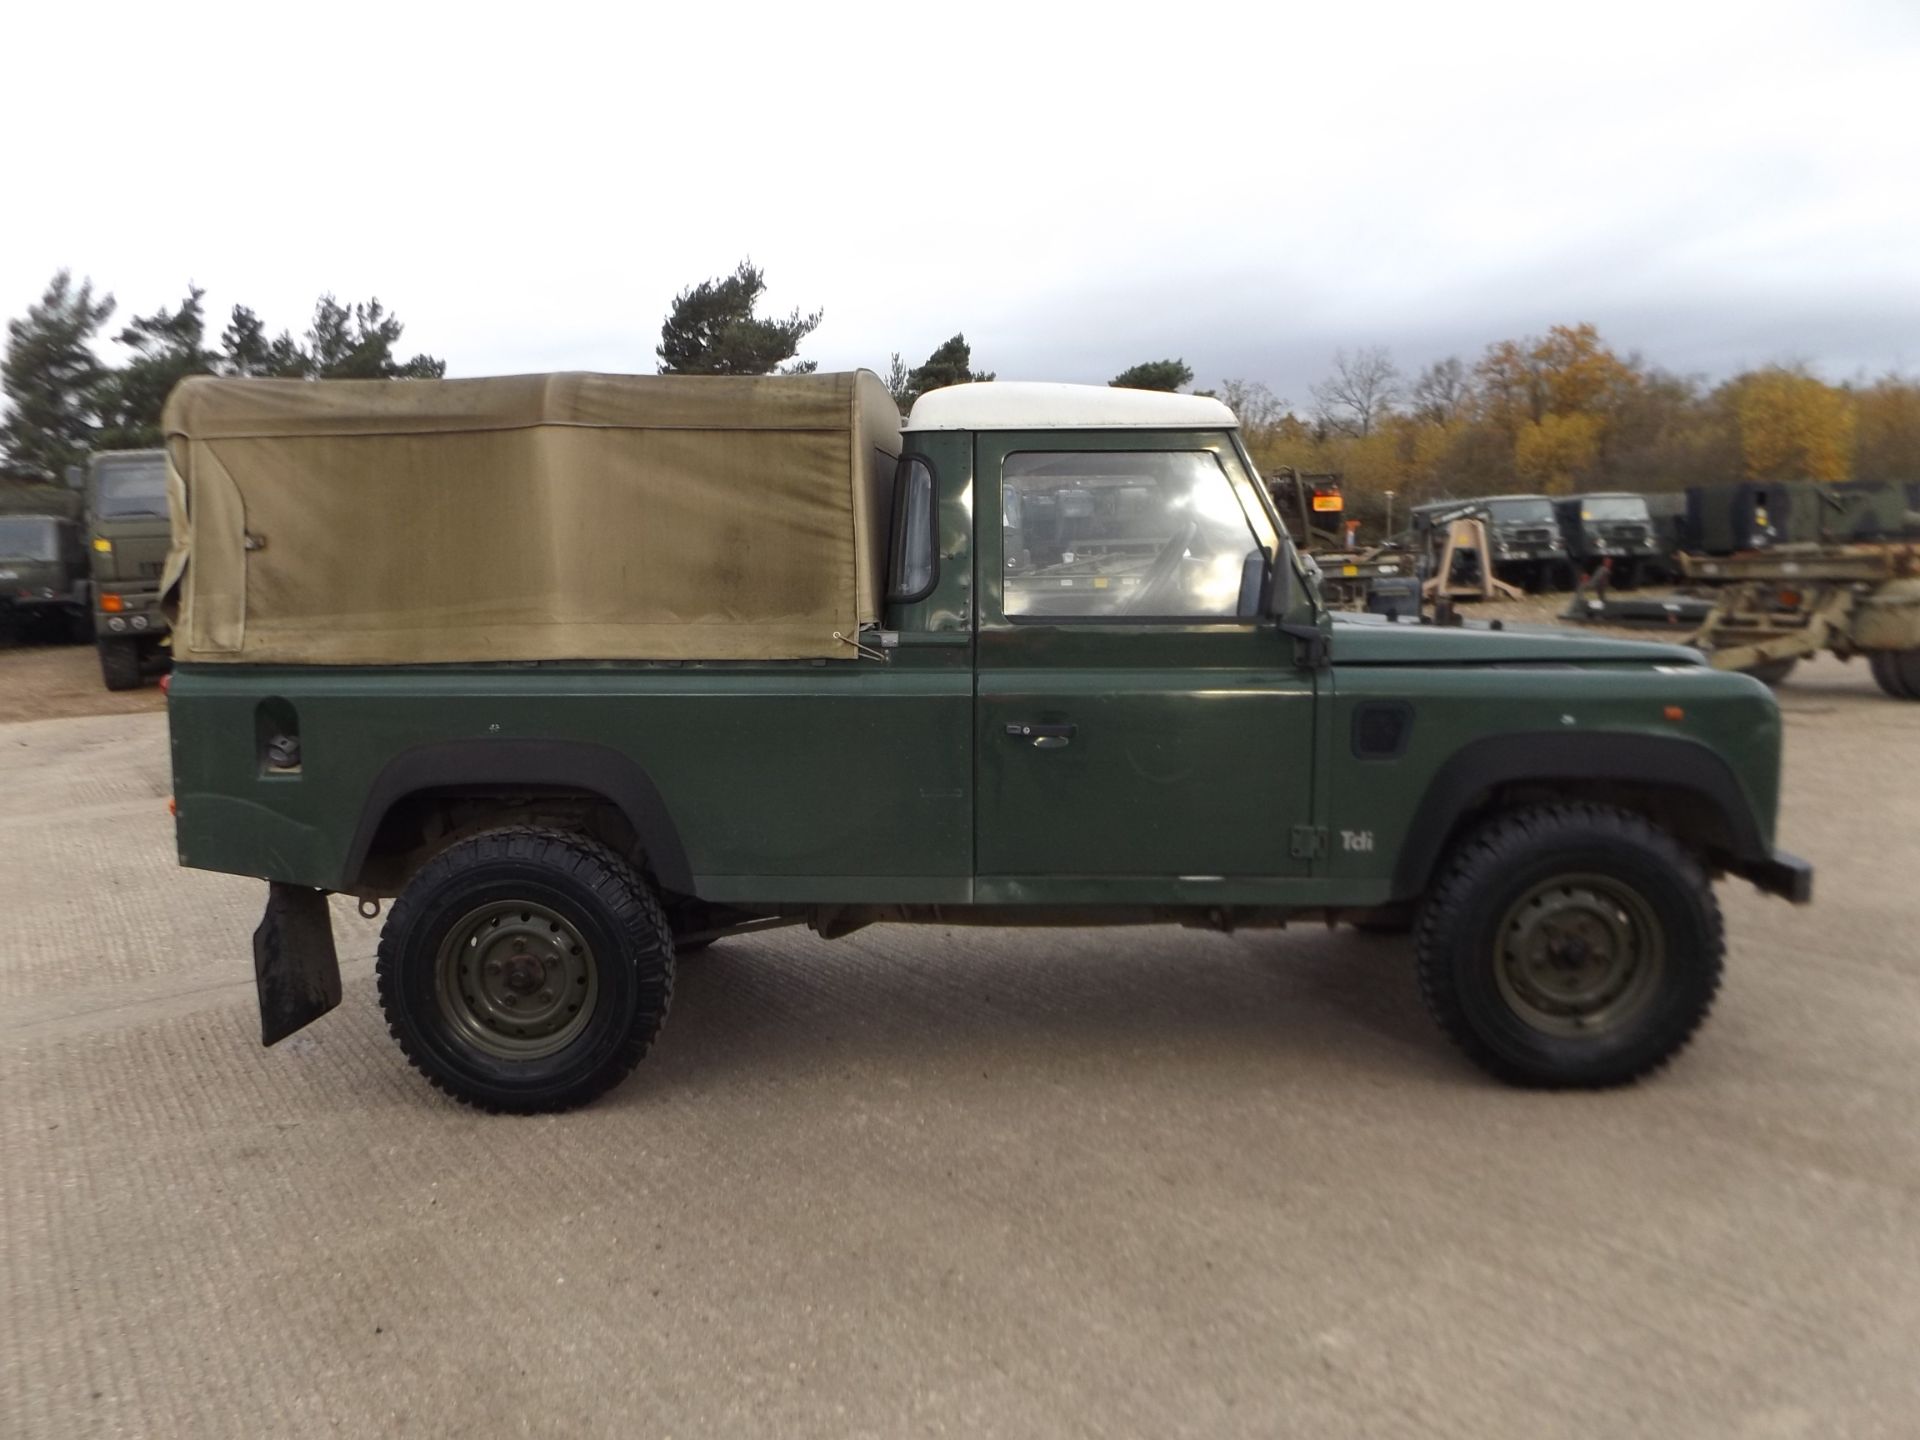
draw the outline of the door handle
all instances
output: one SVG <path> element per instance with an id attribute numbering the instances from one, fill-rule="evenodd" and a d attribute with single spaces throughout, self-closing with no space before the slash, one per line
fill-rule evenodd
<path id="1" fill-rule="evenodd" d="M 1010 738 L 1018 740 L 1030 740 L 1033 748 L 1050 750 L 1065 748 L 1076 733 L 1076 727 L 1072 723 L 1049 724 L 1038 724 L 1022 722 L 1008 722 L 1005 727 L 1005 733 Z"/>

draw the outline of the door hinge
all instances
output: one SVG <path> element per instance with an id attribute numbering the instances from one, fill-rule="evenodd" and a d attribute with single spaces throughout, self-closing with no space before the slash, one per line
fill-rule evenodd
<path id="1" fill-rule="evenodd" d="M 1291 832 L 1290 856 L 1296 859 L 1309 859 L 1324 855 L 1327 850 L 1328 831 L 1324 828 L 1309 826 L 1294 826 Z"/>

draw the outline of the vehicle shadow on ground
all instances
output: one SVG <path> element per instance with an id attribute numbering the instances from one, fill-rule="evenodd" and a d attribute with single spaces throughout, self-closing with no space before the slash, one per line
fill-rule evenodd
<path id="1" fill-rule="evenodd" d="M 727 940 L 680 963 L 672 1016 L 638 1094 L 705 1089 L 742 1080 L 859 1071 L 866 1075 L 958 1066 L 1062 1075 L 1126 1066 L 1254 1066 L 1299 1072 L 1364 1070 L 1385 1077 L 1465 1075 L 1419 1004 L 1407 938 L 1302 931 L 1208 935 L 1176 930 L 1021 932 L 974 930 L 916 931 L 905 928 L 867 932 L 849 941 L 823 942 L 801 932 Z"/>

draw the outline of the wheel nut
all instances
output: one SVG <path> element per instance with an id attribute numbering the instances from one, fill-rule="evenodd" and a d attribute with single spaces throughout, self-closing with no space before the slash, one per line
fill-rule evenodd
<path id="1" fill-rule="evenodd" d="M 541 1001 L 550 1003 L 554 998 L 552 990 L 543 990 L 539 997 Z"/>
<path id="2" fill-rule="evenodd" d="M 504 1004 L 508 1007 L 516 1007 L 518 1002 L 517 996 L 511 994 L 502 997 Z"/>
<path id="3" fill-rule="evenodd" d="M 502 961 L 496 957 L 488 960 L 486 966 L 487 972 L 491 975 L 496 975 L 500 974 L 502 967 Z"/>

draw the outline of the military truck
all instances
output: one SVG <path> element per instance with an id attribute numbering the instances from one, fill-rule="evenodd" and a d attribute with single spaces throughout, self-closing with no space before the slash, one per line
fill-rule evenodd
<path id="1" fill-rule="evenodd" d="M 160 578 L 169 546 L 165 456 L 160 450 L 102 452 L 91 457 L 87 470 L 86 487 L 95 638 L 105 688 L 115 691 L 136 689 L 163 656 L 169 621 L 160 606 Z"/>
<path id="2" fill-rule="evenodd" d="M 1553 502 L 1569 560 L 1582 575 L 1589 575 L 1603 566 L 1610 569 L 1615 583 L 1631 587 L 1644 571 L 1659 564 L 1660 550 L 1653 521 L 1644 495 L 1622 492 L 1597 492 L 1566 497 Z"/>
<path id="3" fill-rule="evenodd" d="M 1672 1058 L 1704 1019 L 1722 976 L 1723 930 L 1712 881 L 1732 875 L 1797 903 L 1811 898 L 1811 868 L 1775 846 L 1782 724 L 1767 688 L 1670 645 L 1331 616 L 1284 531 L 1227 407 L 1204 397 L 996 381 L 920 396 L 905 423 L 872 374 L 764 378 L 565 375 L 407 382 L 185 381 L 164 414 L 181 527 L 167 571 L 177 616 L 170 712 L 177 843 L 182 864 L 267 882 L 254 956 L 265 1044 L 308 1025 L 342 998 L 326 894 L 388 910 L 375 966 L 378 1000 L 406 1058 L 447 1094 L 489 1110 L 545 1111 L 582 1103 L 623 1079 L 646 1054 L 667 1014 L 678 956 L 725 938 L 798 923 L 829 939 L 875 925 L 1187 925 L 1224 932 L 1315 920 L 1412 929 L 1418 984 L 1439 1026 L 1484 1070 L 1522 1086 L 1599 1087 L 1634 1081 Z"/>
<path id="4" fill-rule="evenodd" d="M 87 638 L 90 615 L 86 564 L 78 525 L 62 515 L 0 512 L 0 630 L 78 640 Z"/>
<path id="5" fill-rule="evenodd" d="M 1518 494 L 1435 501 L 1413 508 L 1412 517 L 1414 533 L 1434 556 L 1448 524 L 1462 518 L 1478 518 L 1484 522 L 1492 552 L 1490 561 L 1494 577 L 1533 592 L 1553 588 L 1566 578 L 1567 553 L 1550 497 Z"/>

